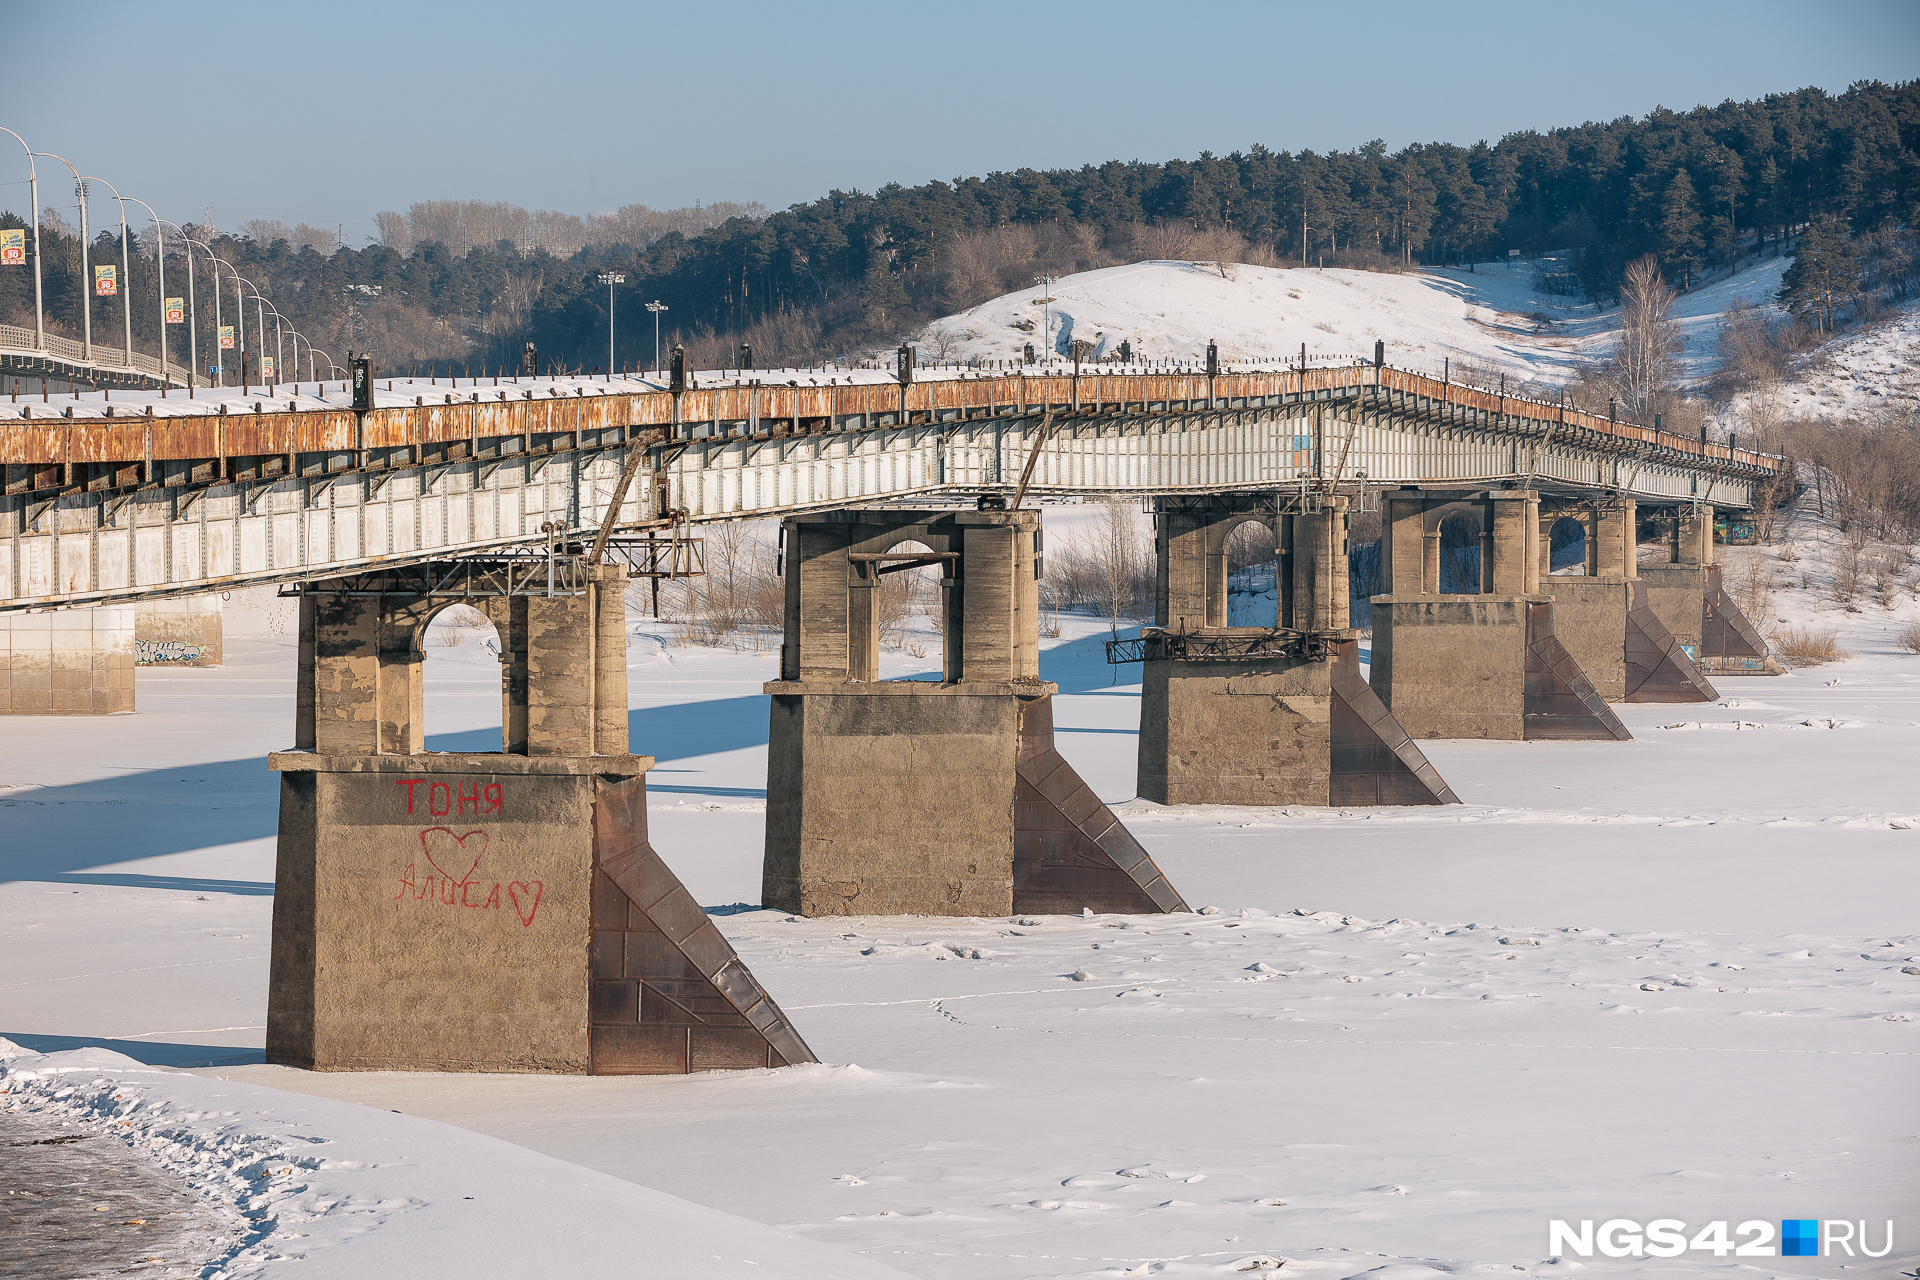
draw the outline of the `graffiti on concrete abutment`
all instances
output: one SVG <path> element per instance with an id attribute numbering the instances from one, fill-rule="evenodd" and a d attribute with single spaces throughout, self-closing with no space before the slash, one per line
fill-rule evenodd
<path id="1" fill-rule="evenodd" d="M 199 661 L 208 651 L 208 646 L 177 641 L 136 641 L 136 665 L 182 665 Z"/>

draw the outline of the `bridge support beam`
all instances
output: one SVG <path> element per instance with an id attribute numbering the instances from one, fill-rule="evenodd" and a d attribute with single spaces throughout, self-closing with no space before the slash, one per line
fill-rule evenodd
<path id="1" fill-rule="evenodd" d="M 210 594 L 140 602 L 136 605 L 135 628 L 136 665 L 146 667 L 217 667 L 224 664 L 222 596 Z"/>
<path id="2" fill-rule="evenodd" d="M 787 620 L 780 679 L 765 685 L 772 698 L 763 902 L 805 915 L 904 914 L 995 916 L 1021 912 L 1153 912 L 1186 909 L 1150 858 L 1054 748 L 1051 697 L 1057 687 L 1038 678 L 1039 517 L 1033 512 L 917 512 L 835 511 L 789 519 L 783 528 Z M 881 576 L 919 562 L 941 567 L 943 656 L 940 680 L 881 681 L 873 592 Z M 897 548 L 909 541 L 926 550 L 917 559 Z"/>
<path id="3" fill-rule="evenodd" d="M 267 1035 L 268 1060 L 319 1070 L 428 1070 L 635 1074 L 778 1066 L 814 1058 L 717 929 L 647 842 L 645 777 L 653 759 L 628 752 L 622 570 L 589 567 L 578 595 L 477 597 L 502 633 L 503 752 L 429 753 L 420 751 L 419 644 L 431 615 L 455 599 L 407 595 L 360 577 L 303 584 L 301 646 L 301 748 L 269 757 L 282 782 Z"/>
<path id="4" fill-rule="evenodd" d="M 1383 496 L 1382 595 L 1374 598 L 1374 630 L 1370 684 L 1412 738 L 1627 739 L 1631 738 L 1556 634 L 1554 604 L 1541 598 L 1539 494 L 1530 490 L 1443 492 L 1401 488 Z M 1449 526 L 1457 543 L 1470 547 L 1474 529 L 1480 549 L 1480 593 L 1443 592 L 1442 558 Z"/>
<path id="5" fill-rule="evenodd" d="M 54 610 L 45 613 L 0 615 L 0 715 L 103 715 L 131 713 L 135 708 L 135 610 L 130 606 Z"/>
<path id="6" fill-rule="evenodd" d="M 1357 634 L 1349 629 L 1348 498 L 1328 496 L 1314 512 L 1288 512 L 1281 494 L 1160 498 L 1156 518 L 1156 627 L 1143 632 L 1144 662 L 1138 764 L 1139 795 L 1162 804 L 1225 804 L 1251 806 L 1436 804 L 1457 799 L 1360 676 Z M 1227 538 L 1238 525 L 1251 521 L 1271 527 L 1276 539 L 1276 612 L 1272 627 L 1227 625 Z"/>

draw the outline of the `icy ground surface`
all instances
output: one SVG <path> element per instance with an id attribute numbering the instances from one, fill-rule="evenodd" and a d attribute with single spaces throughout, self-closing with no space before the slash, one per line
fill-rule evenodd
<path id="1" fill-rule="evenodd" d="M 59 1130 L 83 1136 L 95 1170 L 67 1170 L 68 1184 L 88 1172 L 102 1188 L 73 1187 L 88 1194 L 79 1211 L 109 1215 L 73 1230 L 71 1213 L 0 1241 L 0 1261 L 25 1259 L 27 1266 L 0 1275 L 69 1277 L 127 1272 L 209 1276 L 277 1274 L 295 1265 L 301 1277 L 629 1275 L 899 1280 L 893 1269 L 626 1181 L 433 1121 L 241 1083 L 161 1072 L 109 1051 L 83 1048 L 36 1056 L 0 1040 L 5 1095 L 0 1132 Z M 127 1157 L 139 1162 L 148 1186 L 123 1191 Z M 116 1252 L 110 1271 L 77 1264 Z M 635 1241 L 645 1241 L 646 1271 L 634 1270 Z M 178 1224 L 161 1216 L 189 1201 Z M 165 1239 L 128 1246 L 151 1230 Z M 10 1161 L 0 1185 L 18 1180 Z"/>
<path id="2" fill-rule="evenodd" d="M 0 1276 L 60 1276 L 70 1280 L 133 1271 L 155 1277 L 195 1276 L 213 1254 L 207 1242 L 228 1229 L 209 1202 L 141 1152 L 88 1125 L 14 1107 L 0 1110 L 0 1271 Z"/>
<path id="3" fill-rule="evenodd" d="M 1920 1032 L 1920 662 L 1891 639 L 1916 606 L 1843 613 L 1811 591 L 1780 590 L 1775 621 L 1838 626 L 1853 659 L 1775 679 L 1722 680 L 1720 704 L 1620 707 L 1634 743 L 1428 743 L 1429 755 L 1467 805 L 1423 810 L 1167 810 L 1132 801 L 1139 691 L 1103 663 L 1104 623 L 1069 616 L 1045 653 L 1064 753 L 1128 821 L 1199 914 L 1159 917 L 802 920 L 746 909 L 717 920 L 827 1066 L 670 1079 L 305 1074 L 260 1063 L 277 791 L 261 757 L 290 737 L 294 641 L 284 603 L 253 593 L 228 605 L 228 668 L 142 671 L 135 717 L 10 720 L 0 756 L 0 1035 L 54 1058 L 14 1059 L 0 1104 L 69 1107 L 74 1123 L 124 1128 L 253 1224 L 231 1274 L 526 1276 L 526 1240 L 565 1241 L 591 1275 L 735 1274 L 694 1260 L 736 1214 L 802 1240 L 761 1257 L 765 1274 L 858 1276 L 863 1265 L 931 1279 L 1229 1275 L 1263 1257 L 1326 1280 L 1561 1274 L 1546 1260 L 1548 1219 L 1902 1219 L 1894 1255 L 1880 1260 L 1593 1259 L 1606 1276 L 1889 1276 L 1920 1263 L 1912 1235 Z M 635 618 L 630 659 L 635 749 L 655 753 L 652 842 L 710 908 L 758 902 L 769 651 L 676 647 L 672 630 Z M 496 741 L 497 668 L 473 636 L 429 647 L 428 733 L 438 749 L 485 749 Z M 888 675 L 931 667 L 936 651 L 888 658 Z M 1801 569 L 1819 555 L 1820 530 L 1795 529 Z"/>

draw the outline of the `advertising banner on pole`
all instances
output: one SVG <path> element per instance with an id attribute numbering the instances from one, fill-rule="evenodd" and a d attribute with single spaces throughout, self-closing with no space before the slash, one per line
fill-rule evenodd
<path id="1" fill-rule="evenodd" d="M 165 300 L 165 318 L 167 324 L 184 324 L 184 299 L 179 297 L 170 297 Z"/>
<path id="2" fill-rule="evenodd" d="M 275 378 L 275 357 L 263 355 L 260 360 L 261 370 L 261 376 L 264 380 L 271 381 Z"/>
<path id="3" fill-rule="evenodd" d="M 95 294 L 100 297 L 117 296 L 117 267 L 110 265 L 94 266 Z"/>
<path id="4" fill-rule="evenodd" d="M 26 262 L 26 231 L 22 229 L 0 229 L 0 265 L 15 265 L 24 266 Z"/>
<path id="5" fill-rule="evenodd" d="M 219 337 L 218 344 L 221 349 L 233 349 L 235 344 L 234 333 L 234 326 L 222 324 L 219 328 Z"/>

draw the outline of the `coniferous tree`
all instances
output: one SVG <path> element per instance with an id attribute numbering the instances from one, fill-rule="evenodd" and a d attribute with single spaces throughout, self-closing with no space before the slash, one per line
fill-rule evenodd
<path id="1" fill-rule="evenodd" d="M 1816 220 L 1802 235 L 1794 250 L 1791 264 L 1783 277 L 1778 299 L 1795 315 L 1813 314 L 1823 331 L 1832 331 L 1835 308 L 1859 290 L 1861 269 L 1839 221 L 1831 216 Z"/>
<path id="2" fill-rule="evenodd" d="M 1661 206 L 1659 232 L 1662 262 L 1669 274 L 1688 274 L 1699 271 L 1703 251 L 1702 220 L 1695 197 L 1692 180 L 1686 169 L 1677 169 L 1669 182 Z"/>

